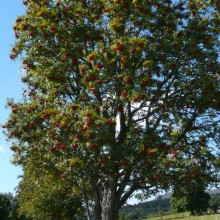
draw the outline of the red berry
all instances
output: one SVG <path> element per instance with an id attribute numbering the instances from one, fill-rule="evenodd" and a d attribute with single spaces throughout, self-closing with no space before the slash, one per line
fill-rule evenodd
<path id="1" fill-rule="evenodd" d="M 54 32 L 56 31 L 56 28 L 53 26 L 52 27 L 51 25 L 50 30 Z"/>
<path id="2" fill-rule="evenodd" d="M 94 55 L 90 55 L 89 58 L 90 61 L 94 60 L 95 56 Z"/>
<path id="3" fill-rule="evenodd" d="M 64 150 L 65 148 L 66 150 L 66 146 L 64 145 L 60 145 L 60 149 Z"/>
<path id="4" fill-rule="evenodd" d="M 151 156 L 151 157 L 155 155 L 156 151 L 154 150 L 150 150 L 149 152 L 149 156 Z"/>
<path id="5" fill-rule="evenodd" d="M 96 145 L 92 143 L 90 143 L 89 146 L 89 148 L 93 149 Z"/>
<path id="6" fill-rule="evenodd" d="M 128 91 L 124 90 L 121 92 L 121 96 L 126 97 L 127 96 L 127 92 Z"/>
<path id="7" fill-rule="evenodd" d="M 76 148 L 80 145 L 77 143 L 73 143 L 72 146 L 74 148 Z"/>

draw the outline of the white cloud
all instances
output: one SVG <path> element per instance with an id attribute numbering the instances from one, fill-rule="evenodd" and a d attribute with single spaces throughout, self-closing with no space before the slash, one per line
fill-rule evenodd
<path id="1" fill-rule="evenodd" d="M 2 146 L 0 146 L 0 153 L 4 153 L 5 151 L 4 147 Z"/>

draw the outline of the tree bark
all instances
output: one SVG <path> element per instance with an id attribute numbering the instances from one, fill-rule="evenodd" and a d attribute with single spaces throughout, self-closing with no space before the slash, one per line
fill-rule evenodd
<path id="1" fill-rule="evenodd" d="M 119 201 L 117 197 L 115 187 L 113 183 L 112 182 L 109 186 L 105 186 L 103 195 L 102 204 L 102 220 L 118 220 L 119 216 Z"/>
<path id="2" fill-rule="evenodd" d="M 101 201 L 100 194 L 98 187 L 97 186 L 94 192 L 95 203 L 94 208 L 94 212 L 95 220 L 102 220 L 101 216 L 102 210 L 101 203 L 100 205 Z"/>

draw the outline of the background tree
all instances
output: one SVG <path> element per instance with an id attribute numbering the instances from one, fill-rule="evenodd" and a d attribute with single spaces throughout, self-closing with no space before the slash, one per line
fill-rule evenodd
<path id="1" fill-rule="evenodd" d="M 203 191 L 196 191 L 194 192 L 193 192 L 188 195 L 187 196 L 187 202 L 188 202 L 187 206 L 187 210 L 189 210 L 190 211 L 192 215 L 198 214 L 202 214 L 202 212 L 206 212 L 209 206 L 209 201 L 211 197 L 210 196 L 207 192 Z"/>
<path id="2" fill-rule="evenodd" d="M 19 216 L 17 211 L 18 207 L 16 196 L 15 198 L 12 193 L 1 193 L 0 196 L 0 219 L 3 220 L 27 220 L 29 219 L 22 215 Z"/>
<path id="3" fill-rule="evenodd" d="M 5 220 L 9 219 L 9 215 L 11 210 L 11 206 L 10 199 L 9 199 L 7 194 L 2 194 L 1 192 L 0 197 L 0 218 L 3 220 L 3 219 Z"/>
<path id="4" fill-rule="evenodd" d="M 203 213 L 201 212 L 206 212 L 209 206 L 209 201 L 211 197 L 210 197 L 209 193 L 208 193 L 203 190 L 194 189 L 196 190 L 194 191 L 185 191 L 185 194 L 180 194 L 176 195 L 171 198 L 170 203 L 171 210 L 178 212 L 178 213 L 186 211 L 190 211 L 191 213 L 191 215 L 199 214 L 199 215 Z"/>
<path id="5" fill-rule="evenodd" d="M 184 186 L 190 179 L 218 183 L 219 167 L 220 163 L 217 146 L 219 146 L 219 67 L 219 27 L 220 21 L 217 4 L 210 1 L 172 1 L 150 0 L 146 1 L 132 0 L 78 0 L 74 1 L 36 0 L 24 0 L 28 12 L 17 19 L 14 28 L 17 40 L 12 50 L 11 59 L 21 57 L 23 64 L 23 82 L 28 84 L 22 101 L 16 103 L 9 99 L 8 104 L 12 110 L 8 121 L 5 125 L 7 136 L 13 141 L 14 162 L 25 168 L 30 164 L 44 164 L 45 169 L 50 171 L 51 163 L 61 174 L 78 183 L 78 187 L 85 196 L 85 184 L 90 186 L 93 195 L 95 220 L 118 220 L 118 211 L 127 200 L 136 191 L 141 189 L 146 197 L 159 188 L 167 188 L 175 184 Z"/>
<path id="6" fill-rule="evenodd" d="M 187 209 L 187 198 L 183 196 L 181 198 L 175 197 L 171 197 L 170 202 L 169 200 L 170 206 L 170 208 L 171 212 L 178 213 L 185 212 Z"/>
<path id="7" fill-rule="evenodd" d="M 209 202 L 209 206 L 211 210 L 215 213 L 217 213 L 218 208 L 219 210 L 220 204 L 220 196 L 211 196 L 211 198 Z"/>
<path id="8" fill-rule="evenodd" d="M 18 207 L 19 214 L 22 214 L 34 220 L 39 220 L 43 219 L 48 220 L 54 220 L 58 219 L 69 220 L 74 220 L 80 217 L 84 220 L 85 213 L 85 209 L 83 208 L 81 196 L 77 190 L 77 188 L 72 185 L 68 186 L 68 180 L 66 180 L 64 176 L 60 177 L 55 175 L 48 174 L 48 173 L 41 169 L 40 164 L 38 167 L 30 166 L 25 170 L 24 175 L 18 187 L 17 192 L 17 196 L 19 208 Z"/>

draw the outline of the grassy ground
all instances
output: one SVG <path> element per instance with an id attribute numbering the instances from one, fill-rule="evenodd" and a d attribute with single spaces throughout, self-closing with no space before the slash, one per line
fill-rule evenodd
<path id="1" fill-rule="evenodd" d="M 211 215 L 197 216 L 189 216 L 189 213 L 185 212 L 187 213 L 183 213 L 168 215 L 160 217 L 154 217 L 146 219 L 148 220 L 174 220 L 178 219 L 187 220 L 220 220 L 220 214 Z"/>
<path id="2" fill-rule="evenodd" d="M 146 219 L 148 220 L 164 220 L 179 219 L 184 218 L 184 220 L 185 220 L 185 217 L 187 217 L 191 214 L 189 212 L 185 212 L 183 213 L 179 213 L 167 215 L 165 215 L 161 217 L 154 217 Z"/>
<path id="3" fill-rule="evenodd" d="M 217 215 L 210 215 L 198 216 L 192 217 L 184 218 L 184 220 L 220 220 L 220 214 L 215 214 Z"/>

